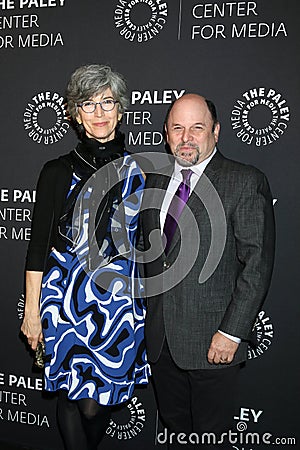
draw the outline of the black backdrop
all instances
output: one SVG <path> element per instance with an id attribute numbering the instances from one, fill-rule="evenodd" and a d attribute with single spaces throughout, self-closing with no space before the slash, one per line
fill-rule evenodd
<path id="1" fill-rule="evenodd" d="M 299 184 L 298 168 L 300 160 L 297 142 L 297 113 L 299 98 L 299 21 L 300 9 L 298 0 L 268 0 L 225 2 L 219 1 L 171 0 L 0 0 L 1 118 L 0 244 L 1 248 L 1 278 L 0 439 L 13 442 L 20 442 L 42 450 L 63 449 L 55 420 L 55 399 L 41 393 L 42 374 L 32 369 L 32 358 L 18 334 L 24 307 L 23 292 L 24 259 L 30 233 L 30 222 L 37 176 L 44 162 L 72 149 L 77 139 L 63 115 L 63 99 L 66 82 L 75 68 L 86 63 L 109 63 L 127 78 L 131 104 L 123 120 L 122 128 L 127 134 L 127 146 L 132 151 L 164 151 L 161 130 L 166 110 L 171 101 L 184 92 L 198 92 L 213 100 L 217 106 L 222 128 L 219 147 L 226 156 L 255 165 L 267 174 L 273 191 L 277 228 L 277 246 L 275 270 L 269 295 L 257 322 L 258 349 L 249 351 L 249 361 L 242 377 L 236 413 L 236 432 L 270 433 L 279 448 L 300 448 L 296 442 L 299 425 L 299 360 L 298 356 L 299 328 L 298 276 L 299 220 L 298 196 Z M 130 404 L 115 412 L 102 448 L 154 448 L 157 429 L 157 414 L 152 388 L 138 389 Z M 251 450 L 259 446 L 236 441 L 231 447 L 236 450 Z"/>

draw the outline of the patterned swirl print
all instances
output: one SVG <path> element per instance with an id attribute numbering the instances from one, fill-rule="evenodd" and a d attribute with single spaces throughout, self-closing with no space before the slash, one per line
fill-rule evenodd
<path id="1" fill-rule="evenodd" d="M 139 168 L 128 154 L 124 159 L 121 169 L 123 182 L 122 186 L 123 216 L 122 226 L 124 230 L 124 217 L 127 239 L 131 244 L 130 257 L 116 256 L 108 261 L 104 259 L 97 269 L 90 270 L 87 262 L 88 244 L 87 238 L 89 218 L 88 209 L 84 210 L 81 232 L 75 246 L 69 246 L 66 252 L 60 253 L 54 249 L 50 254 L 42 285 L 41 302 L 41 312 L 46 350 L 45 377 L 45 389 L 52 392 L 61 389 L 67 390 L 70 399 L 92 398 L 102 405 L 112 405 L 124 402 L 132 396 L 135 384 L 147 384 L 150 373 L 144 346 L 144 328 L 145 306 L 140 294 L 142 287 L 138 280 L 138 272 L 134 258 L 134 248 L 138 218 L 144 181 Z M 100 250 L 105 256 L 105 250 L 112 244 L 105 240 Z M 110 219 L 109 226 L 118 229 L 115 217 Z M 74 173 L 70 193 L 79 180 Z"/>

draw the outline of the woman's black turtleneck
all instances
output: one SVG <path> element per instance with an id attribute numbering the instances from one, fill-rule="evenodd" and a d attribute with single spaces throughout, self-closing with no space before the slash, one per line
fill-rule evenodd
<path id="1" fill-rule="evenodd" d="M 98 141 L 95 139 L 89 138 L 85 135 L 77 146 L 76 151 L 87 161 L 97 169 L 110 162 L 123 156 L 125 151 L 125 138 L 124 134 L 119 131 L 116 131 L 115 137 L 111 140 L 103 143 Z"/>

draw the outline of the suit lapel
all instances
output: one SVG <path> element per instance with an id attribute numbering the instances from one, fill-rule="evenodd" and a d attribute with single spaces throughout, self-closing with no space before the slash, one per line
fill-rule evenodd
<path id="1" fill-rule="evenodd" d="M 212 183 L 214 183 L 215 178 L 218 176 L 221 169 L 225 160 L 224 156 L 218 151 L 216 153 L 211 160 L 204 170 L 204 174 L 209 178 Z"/>
<path id="2" fill-rule="evenodd" d="M 149 220 L 149 228 L 153 230 L 154 229 L 160 229 L 160 213 L 162 205 L 165 195 L 173 170 L 173 166 L 168 166 L 167 168 L 162 170 L 161 173 L 153 175 L 147 180 L 144 200 L 146 208 L 151 208 L 151 214 L 147 215 L 147 220 Z"/>

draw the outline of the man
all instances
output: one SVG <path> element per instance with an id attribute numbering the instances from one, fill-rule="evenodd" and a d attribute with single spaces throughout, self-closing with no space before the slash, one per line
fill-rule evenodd
<path id="1" fill-rule="evenodd" d="M 152 246 L 155 254 L 145 265 L 148 295 L 148 307 L 146 319 L 146 341 L 160 415 L 163 423 L 171 433 L 185 433 L 226 432 L 231 427 L 234 393 L 241 364 L 246 360 L 247 347 L 256 317 L 266 296 L 272 271 L 274 252 L 274 223 L 272 198 L 265 175 L 253 167 L 227 159 L 216 149 L 220 128 L 214 105 L 199 95 L 188 93 L 174 102 L 168 113 L 165 124 L 166 140 L 175 159 L 169 167 L 147 177 L 142 223 L 145 249 L 148 253 Z M 178 216 L 172 205 L 175 201 L 181 210 Z M 153 231 L 159 227 L 161 233 L 153 239 Z M 173 216 L 178 225 L 175 229 L 169 220 Z M 182 188 L 188 198 L 181 200 Z M 177 441 L 173 434 L 172 443 Z"/>

